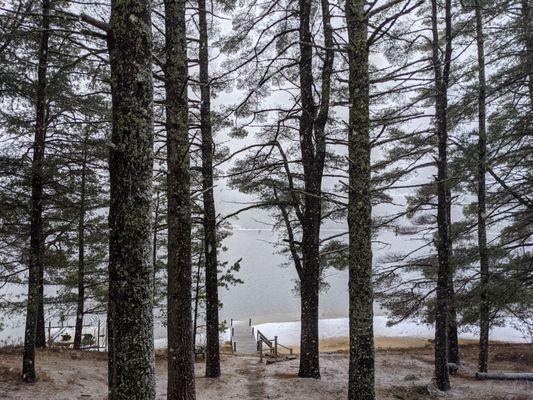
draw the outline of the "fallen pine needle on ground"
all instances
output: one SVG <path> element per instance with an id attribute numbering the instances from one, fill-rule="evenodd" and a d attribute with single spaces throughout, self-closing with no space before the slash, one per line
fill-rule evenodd
<path id="1" fill-rule="evenodd" d="M 298 359 L 269 365 L 259 364 L 257 357 L 235 357 L 226 350 L 222 357 L 222 377 L 218 379 L 205 379 L 203 362 L 196 362 L 196 372 L 197 400 L 206 400 L 221 397 L 226 399 L 333 400 L 346 398 L 348 359 L 345 339 L 340 338 L 321 343 L 321 370 L 322 376 L 320 380 L 298 378 Z M 53 349 L 38 352 L 37 364 L 40 381 L 33 385 L 25 384 L 20 380 L 21 349 L 0 349 L 0 399 L 21 400 L 36 400 L 105 399 L 107 395 L 107 363 L 105 353 Z M 388 338 L 386 342 L 377 341 L 376 374 L 377 400 L 422 400 L 434 398 L 428 392 L 427 386 L 431 381 L 433 369 L 433 349 L 430 342 L 417 342 L 401 339 L 396 342 Z M 458 374 L 452 377 L 452 389 L 446 398 L 466 400 L 533 400 L 533 382 L 478 381 L 474 379 L 477 362 L 477 348 L 475 344 L 465 343 L 461 346 L 462 366 Z M 490 355 L 490 367 L 492 371 L 521 372 L 533 371 L 533 344 L 492 344 Z M 166 399 L 166 361 L 164 352 L 159 352 L 156 360 L 157 384 L 157 399 Z"/>

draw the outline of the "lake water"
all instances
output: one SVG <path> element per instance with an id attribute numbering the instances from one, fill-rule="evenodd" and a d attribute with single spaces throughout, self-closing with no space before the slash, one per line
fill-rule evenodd
<path id="1" fill-rule="evenodd" d="M 271 244 L 277 240 L 277 233 L 269 229 L 235 229 L 232 236 L 223 243 L 231 250 L 221 256 L 229 262 L 242 258 L 241 269 L 237 276 L 243 280 L 244 284 L 232 287 L 230 291 L 222 290 L 220 294 L 220 299 L 223 304 L 221 319 L 244 319 L 253 318 L 257 323 L 275 321 L 289 321 L 299 319 L 300 302 L 298 297 L 293 291 L 297 277 L 296 271 L 292 265 L 281 267 L 288 259 L 284 256 L 276 253 L 277 249 Z M 330 286 L 328 290 L 320 294 L 320 318 L 327 318 L 343 317 L 348 315 L 348 272 L 331 269 L 327 273 L 327 281 Z"/>
<path id="2" fill-rule="evenodd" d="M 254 213 L 252 218 L 244 216 L 239 221 L 253 228 L 244 228 L 235 224 L 231 235 L 222 243 L 229 250 L 220 254 L 220 259 L 231 263 L 241 258 L 241 268 L 237 275 L 245 283 L 230 288 L 230 290 L 221 289 L 219 297 L 224 306 L 220 312 L 220 320 L 239 319 L 246 320 L 251 317 L 255 323 L 295 321 L 300 319 L 300 299 L 293 291 L 297 275 L 293 265 L 286 256 L 277 253 L 279 249 L 273 244 L 278 241 L 278 233 L 267 224 L 262 227 L 256 220 L 262 215 Z M 348 272 L 331 269 L 326 272 L 326 278 L 329 288 L 320 294 L 319 315 L 321 319 L 348 317 Z M 12 341 L 23 338 L 23 316 L 16 316 L 7 320 L 0 315 L 6 329 L 0 333 L 0 340 L 8 338 Z M 398 245 L 404 250 L 414 246 L 410 242 L 396 237 L 389 233 L 382 233 L 379 239 L 394 244 L 391 248 L 383 249 L 382 244 L 374 246 L 375 259 Z M 26 286 L 10 289 L 11 294 L 26 294 Z M 323 228 L 323 236 L 339 233 L 339 229 Z M 375 312 L 378 316 L 384 314 L 376 304 Z M 47 286 L 46 291 L 51 295 L 54 289 Z M 281 264 L 289 264 L 282 268 Z M 101 315 L 100 320 L 106 320 Z"/>

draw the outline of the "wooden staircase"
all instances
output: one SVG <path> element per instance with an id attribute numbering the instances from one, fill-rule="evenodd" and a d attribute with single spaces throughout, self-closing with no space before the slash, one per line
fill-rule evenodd
<path id="1" fill-rule="evenodd" d="M 233 354 L 239 356 L 260 356 L 260 362 L 264 361 L 268 364 L 284 361 L 292 360 L 296 358 L 292 349 L 283 345 L 278 342 L 278 338 L 276 335 L 273 339 L 269 339 L 260 331 L 251 326 L 251 318 L 247 321 L 240 321 L 232 319 L 230 324 L 231 334 L 231 342 Z"/>
<path id="2" fill-rule="evenodd" d="M 280 344 L 278 341 L 278 337 L 276 336 L 272 339 L 268 339 L 261 331 L 257 330 L 257 349 L 259 353 L 261 363 L 264 359 L 267 365 L 268 364 L 296 359 L 296 355 L 293 355 L 293 349 Z"/>
<path id="3" fill-rule="evenodd" d="M 251 324 L 251 320 L 247 321 L 239 321 L 231 320 L 231 341 L 233 352 L 236 355 L 242 356 L 247 355 L 257 355 L 257 345 Z"/>

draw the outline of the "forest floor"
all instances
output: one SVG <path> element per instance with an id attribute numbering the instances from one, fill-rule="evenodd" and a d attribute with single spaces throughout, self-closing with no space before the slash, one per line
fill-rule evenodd
<path id="1" fill-rule="evenodd" d="M 269 365 L 258 364 L 258 359 L 253 357 L 235 357 L 230 354 L 222 354 L 222 377 L 218 379 L 203 378 L 203 363 L 197 363 L 197 400 L 204 400 L 217 398 L 232 399 L 325 400 L 346 399 L 347 389 L 348 354 L 344 346 L 345 340 L 340 339 L 322 345 L 321 362 L 321 380 L 298 378 L 298 359 Z M 21 349 L 0 349 L 0 399 L 27 400 L 106 399 L 106 357 L 104 353 L 63 350 L 46 350 L 38 352 L 37 362 L 40 381 L 33 385 L 24 384 L 20 380 Z M 389 341 L 383 347 L 377 341 L 376 372 L 377 398 L 381 400 L 422 400 L 435 398 L 428 394 L 428 385 L 431 381 L 433 369 L 433 348 L 427 343 L 419 343 L 420 347 L 416 347 L 414 343 L 393 342 Z M 466 400 L 533 400 L 533 382 L 476 381 L 473 376 L 476 368 L 477 347 L 473 344 L 463 344 L 461 348 L 462 367 L 458 375 L 452 377 L 452 389 L 446 398 Z M 533 371 L 533 345 L 521 344 L 493 344 L 490 353 L 490 366 L 493 371 Z M 159 353 L 156 364 L 158 399 L 166 399 L 166 361 L 164 353 Z"/>

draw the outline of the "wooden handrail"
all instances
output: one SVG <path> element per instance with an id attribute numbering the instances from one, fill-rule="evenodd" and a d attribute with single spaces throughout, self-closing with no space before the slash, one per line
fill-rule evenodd
<path id="1" fill-rule="evenodd" d="M 294 354 L 293 353 L 293 349 L 289 347 L 283 345 L 278 342 L 278 337 L 276 336 L 272 340 L 267 338 L 261 331 L 257 330 L 257 346 L 260 357 L 260 361 L 262 362 L 263 356 L 263 343 L 266 344 L 270 353 L 273 354 L 274 358 L 277 358 L 278 354 L 278 347 L 284 348 L 284 349 L 288 350 L 290 355 Z"/>
<path id="2" fill-rule="evenodd" d="M 273 348 L 272 341 L 273 340 L 268 339 L 261 331 L 257 330 L 257 340 L 258 342 L 261 341 L 264 343 L 271 349 Z"/>
<path id="3" fill-rule="evenodd" d="M 292 348 L 285 346 L 279 343 L 278 342 L 278 346 L 290 351 L 291 355 L 292 353 Z"/>

